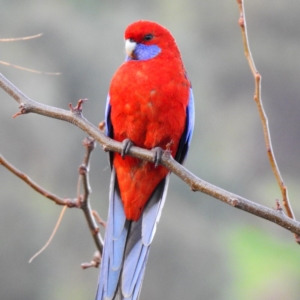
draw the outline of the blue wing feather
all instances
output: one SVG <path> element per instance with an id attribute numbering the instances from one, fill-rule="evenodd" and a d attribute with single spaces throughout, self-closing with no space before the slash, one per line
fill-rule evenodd
<path id="1" fill-rule="evenodd" d="M 182 164 L 183 164 L 184 161 L 188 152 L 194 128 L 195 116 L 194 99 L 193 95 L 192 88 L 190 88 L 189 95 L 189 100 L 188 105 L 186 109 L 186 120 L 185 129 L 181 137 L 178 148 L 175 158 L 175 160 Z"/>
<path id="2" fill-rule="evenodd" d="M 110 115 L 111 113 L 110 96 L 109 94 L 108 94 L 106 102 L 105 115 L 105 132 L 107 137 L 113 138 L 113 127 L 111 121 Z M 110 152 L 109 155 L 109 160 L 110 166 L 112 169 L 113 152 Z"/>
<path id="3" fill-rule="evenodd" d="M 110 97 L 109 93 L 106 100 L 105 117 L 105 132 L 107 136 L 111 137 L 113 136 L 112 125 L 110 117 L 111 109 L 110 101 Z"/>

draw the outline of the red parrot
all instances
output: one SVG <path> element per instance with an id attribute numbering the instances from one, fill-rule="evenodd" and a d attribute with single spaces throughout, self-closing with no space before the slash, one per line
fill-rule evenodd
<path id="1" fill-rule="evenodd" d="M 170 32 L 162 26 L 154 22 L 148 21 L 137 21 L 127 27 L 125 34 L 126 60 L 115 73 L 112 79 L 107 100 L 106 111 L 106 132 L 108 136 L 123 143 L 123 153 L 110 153 L 110 163 L 112 170 L 110 189 L 109 211 L 96 300 L 117 299 L 138 299 L 140 292 L 150 248 L 166 197 L 170 172 L 164 167 L 159 164 L 164 149 L 169 149 L 172 155 L 179 163 L 183 163 L 189 148 L 194 126 L 194 103 L 191 85 L 182 62 L 180 53 L 175 41 Z M 132 145 L 151 150 L 155 153 L 155 162 L 147 162 L 127 155 Z"/>

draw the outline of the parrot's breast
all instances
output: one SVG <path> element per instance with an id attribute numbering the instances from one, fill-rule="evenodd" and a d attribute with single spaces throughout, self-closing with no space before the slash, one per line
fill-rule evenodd
<path id="1" fill-rule="evenodd" d="M 178 144 L 185 127 L 186 113 L 186 108 L 188 104 L 190 84 L 187 79 L 182 65 L 179 60 L 174 60 L 173 64 L 169 63 L 165 65 L 158 58 L 144 62 L 128 61 L 122 65 L 113 77 L 110 89 L 111 120 L 113 128 L 114 139 L 121 141 L 128 138 L 138 147 L 149 149 L 160 147 L 164 150 L 168 147 L 174 157 L 176 154 Z M 113 163 L 115 167 L 121 195 L 127 219 L 138 220 L 144 206 L 158 184 L 167 175 L 168 170 L 161 166 L 155 168 L 153 163 L 146 162 L 127 156 L 123 160 L 119 154 L 114 154 Z"/>

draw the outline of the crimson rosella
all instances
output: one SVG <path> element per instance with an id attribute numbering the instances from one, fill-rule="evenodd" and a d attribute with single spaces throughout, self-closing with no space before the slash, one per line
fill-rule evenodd
<path id="1" fill-rule="evenodd" d="M 125 36 L 126 60 L 115 73 L 112 79 L 107 100 L 106 111 L 106 132 L 108 136 L 123 143 L 123 153 L 110 153 L 110 164 L 112 169 L 109 200 L 109 211 L 96 300 L 118 299 L 138 299 L 140 292 L 150 248 L 166 197 L 170 173 L 165 167 L 159 165 L 163 150 L 168 149 L 172 155 L 179 163 L 183 163 L 189 148 L 194 125 L 194 103 L 191 85 L 182 62 L 180 53 L 174 39 L 168 30 L 155 22 L 145 21 L 138 21 L 126 27 Z M 148 162 L 126 155 L 132 145 L 153 150 L 155 162 Z"/>

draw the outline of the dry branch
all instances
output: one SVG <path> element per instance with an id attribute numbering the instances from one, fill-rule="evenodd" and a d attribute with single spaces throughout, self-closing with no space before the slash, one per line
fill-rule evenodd
<path id="1" fill-rule="evenodd" d="M 82 142 L 86 149 L 86 153 L 83 162 L 79 168 L 79 174 L 80 174 L 78 182 L 78 205 L 82 210 L 87 222 L 91 233 L 95 243 L 99 252 L 102 253 L 103 249 L 103 240 L 100 234 L 98 225 L 97 224 L 96 219 L 90 205 L 90 200 L 89 202 L 91 190 L 89 180 L 89 165 L 91 153 L 95 147 L 95 141 L 91 138 L 87 138 Z M 80 190 L 81 182 L 83 187 L 83 195 L 80 194 Z"/>
<path id="2" fill-rule="evenodd" d="M 62 198 L 46 190 L 33 181 L 30 177 L 20 171 L 15 167 L 8 162 L 1 154 L 0 157 L 0 165 L 2 165 L 7 169 L 18 177 L 30 186 L 36 191 L 42 195 L 50 200 L 54 201 L 56 204 L 61 205 L 65 205 L 69 207 L 75 207 L 76 205 L 76 199 Z"/>
<path id="3" fill-rule="evenodd" d="M 174 160 L 167 150 L 162 157 L 162 164 L 189 185 L 193 191 L 200 191 L 236 208 L 240 209 L 252 214 L 270 221 L 296 234 L 300 234 L 300 223 L 284 215 L 282 212 L 275 209 L 271 209 L 229 192 L 222 189 L 200 179 Z M 105 151 L 122 152 L 122 144 L 107 137 L 95 126 L 85 119 L 82 115 L 81 109 L 76 108 L 69 111 L 44 105 L 34 101 L 29 98 L 20 91 L 0 73 L 0 86 L 12 97 L 19 103 L 20 112 L 15 115 L 20 115 L 32 112 L 49 117 L 66 121 L 75 125 L 92 137 L 100 144 Z M 129 151 L 129 155 L 148 161 L 154 161 L 153 152 L 133 146 Z"/>
<path id="4" fill-rule="evenodd" d="M 249 65 L 249 67 L 254 78 L 255 86 L 254 99 L 258 109 L 259 114 L 262 124 L 263 130 L 267 153 L 270 163 L 273 172 L 281 192 L 283 205 L 285 209 L 287 216 L 295 220 L 295 217 L 289 199 L 288 194 L 288 190 L 284 182 L 277 164 L 275 156 L 272 145 L 270 132 L 268 123 L 268 119 L 263 106 L 261 94 L 261 76 L 256 67 L 252 55 L 249 44 L 245 14 L 244 7 L 244 0 L 237 0 L 239 8 L 240 15 L 239 20 L 239 25 L 241 29 L 242 36 L 245 55 Z M 300 236 L 296 234 L 295 237 L 297 243 L 300 243 Z"/>
<path id="5" fill-rule="evenodd" d="M 59 205 L 62 205 L 71 208 L 73 207 L 80 208 L 83 212 L 87 221 L 89 228 L 99 253 L 102 253 L 103 247 L 103 240 L 100 234 L 98 226 L 96 220 L 101 220 L 100 225 L 105 226 L 105 223 L 101 219 L 96 212 L 91 209 L 90 204 L 89 198 L 90 194 L 90 188 L 88 175 L 89 167 L 89 161 L 91 153 L 94 147 L 94 141 L 88 138 L 84 142 L 84 146 L 87 148 L 83 163 L 79 169 L 78 194 L 76 199 L 66 198 L 62 198 L 46 190 L 32 180 L 29 176 L 25 174 L 20 171 L 6 160 L 1 154 L 0 157 L 0 165 L 2 165 L 8 170 L 25 182 L 37 192 L 45 197 Z M 81 181 L 83 186 L 83 195 L 80 195 L 80 191 Z"/>

